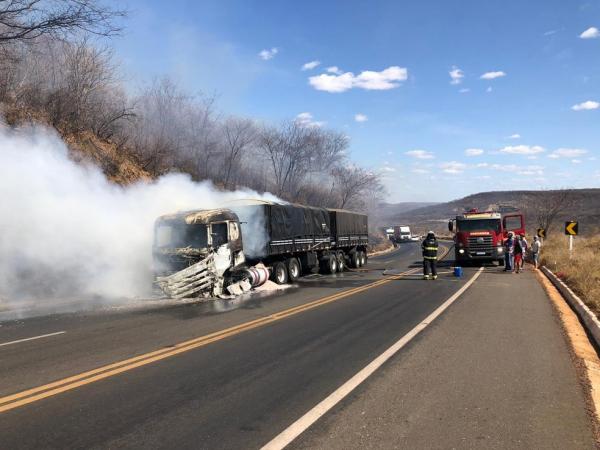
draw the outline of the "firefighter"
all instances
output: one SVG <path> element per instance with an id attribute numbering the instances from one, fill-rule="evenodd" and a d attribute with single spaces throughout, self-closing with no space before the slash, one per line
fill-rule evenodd
<path id="1" fill-rule="evenodd" d="M 429 231 L 425 239 L 422 243 L 423 257 L 423 270 L 424 272 L 423 279 L 427 280 L 430 279 L 437 280 L 437 260 L 438 244 L 437 240 L 433 231 Z M 431 271 L 431 279 L 429 274 Z"/>

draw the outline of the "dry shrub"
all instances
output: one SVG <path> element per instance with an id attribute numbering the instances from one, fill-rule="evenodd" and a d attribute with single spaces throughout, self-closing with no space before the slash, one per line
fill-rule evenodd
<path id="1" fill-rule="evenodd" d="M 541 262 L 558 275 L 569 285 L 596 314 L 600 316 L 600 236 L 596 235 L 592 237 L 574 237 L 573 256 L 569 258 L 568 237 L 557 235 L 545 241 L 541 251 Z"/>

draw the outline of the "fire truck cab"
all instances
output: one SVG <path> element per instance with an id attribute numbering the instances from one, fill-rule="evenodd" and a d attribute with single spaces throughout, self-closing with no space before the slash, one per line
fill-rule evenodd
<path id="1" fill-rule="evenodd" d="M 503 244 L 509 233 L 520 234 L 525 234 L 524 216 L 520 213 L 511 213 L 503 216 L 500 212 L 489 211 L 481 212 L 477 210 L 470 210 L 449 221 L 449 230 L 454 232 L 455 252 L 455 262 L 462 262 L 470 261 L 477 262 L 490 262 L 497 261 L 502 264 L 504 257 L 504 251 Z"/>

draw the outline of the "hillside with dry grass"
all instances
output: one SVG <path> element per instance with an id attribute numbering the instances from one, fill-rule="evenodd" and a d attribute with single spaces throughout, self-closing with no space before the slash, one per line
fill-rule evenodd
<path id="1" fill-rule="evenodd" d="M 578 237 L 574 238 L 574 250 L 571 257 L 569 257 L 568 240 L 565 236 L 556 235 L 545 241 L 541 251 L 541 262 L 554 272 L 557 276 L 568 284 L 596 314 L 600 316 L 600 257 L 600 236 L 586 238 Z"/>

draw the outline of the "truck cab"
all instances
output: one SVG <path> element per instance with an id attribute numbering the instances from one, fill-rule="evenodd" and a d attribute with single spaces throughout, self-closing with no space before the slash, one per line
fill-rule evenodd
<path id="1" fill-rule="evenodd" d="M 525 234 L 524 219 L 523 213 L 512 213 L 504 216 L 499 212 L 490 211 L 480 212 L 475 209 L 460 215 L 449 222 L 449 230 L 454 232 L 455 252 L 455 262 L 471 261 L 476 262 L 483 262 L 504 261 L 504 251 L 503 244 L 509 233 Z"/>
<path id="2" fill-rule="evenodd" d="M 175 214 L 161 216 L 155 221 L 153 254 L 155 274 L 159 276 L 164 276 L 186 268 L 206 258 L 211 252 L 226 256 L 232 266 L 239 265 L 244 261 L 242 235 L 239 220 L 236 214 L 227 209 L 217 209 L 215 210 L 201 210 L 180 212 Z"/>

